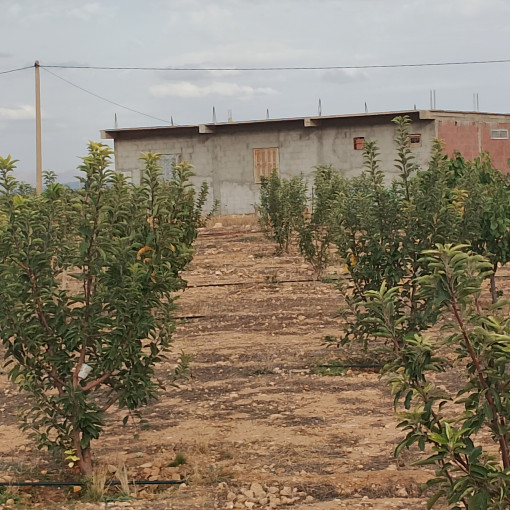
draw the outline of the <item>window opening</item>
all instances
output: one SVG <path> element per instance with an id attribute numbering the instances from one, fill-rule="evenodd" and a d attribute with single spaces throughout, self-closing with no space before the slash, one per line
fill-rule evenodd
<path id="1" fill-rule="evenodd" d="M 508 139 L 509 137 L 509 133 L 508 129 L 494 129 L 492 130 L 491 131 L 491 139 Z"/>
<path id="2" fill-rule="evenodd" d="M 365 141 L 365 138 L 363 137 L 356 137 L 353 139 L 354 149 L 355 150 L 363 150 Z"/>

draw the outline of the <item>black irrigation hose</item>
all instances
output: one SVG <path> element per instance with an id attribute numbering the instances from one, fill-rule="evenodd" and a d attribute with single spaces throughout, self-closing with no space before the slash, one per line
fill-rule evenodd
<path id="1" fill-rule="evenodd" d="M 299 280 L 278 280 L 274 281 L 262 280 L 240 281 L 234 282 L 222 282 L 206 284 L 188 284 L 186 288 L 220 287 L 225 286 L 232 286 L 257 285 L 261 284 L 266 285 L 275 285 L 287 283 L 301 283 L 316 282 L 319 280 L 309 279 L 303 279 Z"/>
<path id="2" fill-rule="evenodd" d="M 331 364 L 320 364 L 322 365 L 317 365 L 318 367 L 325 368 L 382 368 L 386 365 L 380 364 L 337 364 L 339 365 Z"/>
<path id="3" fill-rule="evenodd" d="M 0 482 L 0 487 L 12 487 L 10 486 L 22 487 L 26 486 L 31 487 L 47 486 L 48 487 L 73 486 L 83 486 L 87 484 L 87 482 L 79 481 L 75 482 L 63 481 L 58 482 L 50 481 L 36 481 L 34 482 Z M 184 480 L 136 480 L 129 482 L 129 485 L 180 485 L 187 482 Z M 116 486 L 121 485 L 121 481 L 115 481 L 105 482 L 106 486 L 112 485 Z"/>

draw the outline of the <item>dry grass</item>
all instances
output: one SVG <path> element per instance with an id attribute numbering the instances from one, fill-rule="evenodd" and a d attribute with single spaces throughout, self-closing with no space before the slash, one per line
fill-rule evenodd
<path id="1" fill-rule="evenodd" d="M 87 498 L 92 501 L 103 501 L 106 489 L 107 472 L 107 466 L 103 464 L 98 464 L 100 465 L 95 466 L 93 470 L 90 482 L 87 488 Z"/>
<path id="2" fill-rule="evenodd" d="M 206 224 L 206 228 L 212 228 L 216 223 L 221 223 L 223 227 L 245 227 L 256 228 L 258 225 L 258 217 L 254 214 L 246 214 L 242 215 L 219 215 L 211 217 Z"/>
<path id="3" fill-rule="evenodd" d="M 216 485 L 221 482 L 229 482 L 234 476 L 234 472 L 227 466 L 220 463 L 212 463 L 210 464 L 199 462 L 190 465 L 190 470 L 188 473 L 188 478 L 193 485 L 198 486 L 207 486 Z"/>
<path id="4" fill-rule="evenodd" d="M 132 495 L 130 490 L 129 479 L 126 465 L 123 462 L 118 468 L 115 474 L 119 481 L 120 485 L 121 494 L 128 496 Z M 137 486 L 133 485 L 134 489 L 136 493 L 136 487 Z"/>
<path id="5" fill-rule="evenodd" d="M 196 442 L 195 451 L 200 454 L 205 455 L 210 453 L 210 445 L 209 441 L 204 439 L 201 439 Z"/>

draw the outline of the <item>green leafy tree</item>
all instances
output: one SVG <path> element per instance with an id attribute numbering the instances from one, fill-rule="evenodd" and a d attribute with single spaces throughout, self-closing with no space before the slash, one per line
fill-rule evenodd
<path id="1" fill-rule="evenodd" d="M 422 299 L 432 300 L 440 312 L 440 319 L 445 323 L 442 332 L 451 331 L 435 340 L 405 329 L 401 325 L 409 318 L 398 309 L 400 288 L 389 289 L 384 285 L 378 290 L 366 294 L 372 314 L 372 323 L 378 336 L 396 343 L 400 346 L 394 359 L 385 368 L 395 399 L 395 407 L 401 420 L 399 427 L 408 433 L 396 449 L 397 454 L 414 444 L 430 455 L 414 464 L 436 466 L 436 476 L 426 484 L 433 492 L 428 504 L 429 509 L 443 496 L 452 509 L 507 509 L 510 505 L 510 398 L 507 368 L 510 361 L 510 319 L 508 315 L 508 302 L 499 302 L 487 309 L 483 309 L 480 298 L 483 281 L 491 271 L 492 264 L 480 255 L 466 252 L 467 245 L 438 245 L 435 249 L 425 251 L 421 260 L 430 273 L 416 279 Z M 436 384 L 434 375 L 451 369 L 457 367 L 456 379 L 460 389 L 454 394 Z M 495 447 L 480 444 L 480 432 L 489 432 Z M 497 450 L 499 455 L 490 454 L 491 450 Z M 446 352 L 453 354 L 443 357 Z"/>
<path id="2" fill-rule="evenodd" d="M 270 176 L 261 178 L 259 214 L 261 226 L 266 236 L 277 243 L 276 254 L 281 255 L 284 251 L 288 252 L 292 238 L 304 216 L 307 202 L 306 187 L 302 176 L 285 179 L 280 178 L 277 170 L 273 170 Z"/>
<path id="3" fill-rule="evenodd" d="M 331 254 L 331 247 L 334 238 L 336 225 L 335 216 L 337 202 L 339 195 L 345 187 L 347 181 L 329 165 L 316 167 L 313 189 L 313 194 L 311 198 L 311 213 L 305 215 L 297 224 L 299 249 L 304 258 L 312 265 L 316 278 L 320 278 L 330 260 Z"/>
<path id="4" fill-rule="evenodd" d="M 498 292 L 495 281 L 495 275 L 499 267 L 504 265 L 510 261 L 510 181 L 509 176 L 493 168 L 489 155 L 485 153 L 481 155 L 472 162 L 461 160 L 463 164 L 460 174 L 466 193 L 463 203 L 465 218 L 465 240 L 471 244 L 473 250 L 489 259 L 493 266 L 493 271 L 490 276 L 491 296 L 494 304 L 498 299 Z"/>
<path id="5" fill-rule="evenodd" d="M 186 286 L 179 273 L 193 257 L 192 244 L 197 234 L 206 188 L 197 195 L 189 182 L 191 167 L 184 163 L 174 167 L 174 177 L 166 184 L 161 178 L 158 154 L 142 155 L 145 166 L 142 186 L 134 186 L 110 169 L 111 149 L 92 142 L 81 166 L 81 189 L 74 192 L 50 179 L 42 196 L 19 196 L 13 175 L 14 163 L 10 158 L 0 159 L 0 202 L 6 221 L 0 235 L 0 276 L 3 288 L 0 304 L 0 334 L 5 350 L 10 379 L 27 392 L 31 402 L 23 412 L 23 426 L 36 440 L 39 446 L 73 450 L 83 474 L 90 475 L 92 471 L 91 443 L 103 432 L 105 412 L 113 405 L 133 412 L 154 398 L 161 382 L 155 379 L 154 368 L 165 356 L 170 347 L 174 326 L 173 311 L 176 291 Z M 75 283 L 64 289 L 61 278 L 65 271 Z M 181 373 L 186 367 L 188 359 L 182 355 L 176 372 Z"/>
<path id="6" fill-rule="evenodd" d="M 442 145 L 438 140 L 433 145 L 430 162 L 426 169 L 418 169 L 409 146 L 410 121 L 408 117 L 398 117 L 393 120 L 396 125 L 396 165 L 400 176 L 388 187 L 384 182 L 384 173 L 379 166 L 379 150 L 375 142 L 367 142 L 363 150 L 365 170 L 360 177 L 351 180 L 349 191 L 343 196 L 339 206 L 337 223 L 340 227 L 336 239 L 338 250 L 345 258 L 347 270 L 354 286 L 352 298 L 346 291 L 347 306 L 341 311 L 347 320 L 347 327 L 341 341 L 363 340 L 365 346 L 374 333 L 370 319 L 371 312 L 366 304 L 366 292 L 380 289 L 383 282 L 390 288 L 397 286 L 401 287 L 398 309 L 407 316 L 404 326 L 410 331 L 428 328 L 435 320 L 436 312 L 430 301 L 419 297 L 415 277 L 427 271 L 420 260 L 420 252 L 448 239 L 458 242 L 463 241 L 465 191 L 456 187 L 456 176 L 447 157 L 443 155 Z"/>

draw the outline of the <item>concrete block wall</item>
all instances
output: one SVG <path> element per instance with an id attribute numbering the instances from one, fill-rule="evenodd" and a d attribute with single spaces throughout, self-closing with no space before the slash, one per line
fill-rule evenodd
<path id="1" fill-rule="evenodd" d="M 140 182 L 140 152 L 159 152 L 163 154 L 177 154 L 194 165 L 196 176 L 193 181 L 197 184 L 206 179 L 211 189 L 209 205 L 217 199 L 220 214 L 235 214 L 252 213 L 258 201 L 260 185 L 255 183 L 254 173 L 253 148 L 279 147 L 280 174 L 284 179 L 303 174 L 313 180 L 314 165 L 331 164 L 348 176 L 359 175 L 363 168 L 362 150 L 354 150 L 353 137 L 363 137 L 367 140 L 376 140 L 380 148 L 381 169 L 386 172 L 388 183 L 398 174 L 394 166 L 395 152 L 394 143 L 395 129 L 389 118 L 384 117 L 370 121 L 366 118 L 343 119 L 337 123 L 329 123 L 316 127 L 306 127 L 296 122 L 261 125 L 232 125 L 210 134 L 193 133 L 128 139 L 115 139 L 116 170 L 132 176 L 134 182 Z M 412 132 L 421 134 L 422 145 L 413 149 L 418 164 L 424 164 L 428 161 L 435 133 L 434 121 L 417 119 L 413 123 Z"/>

